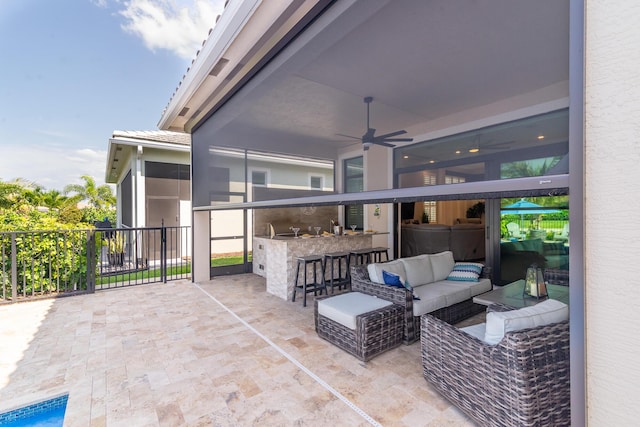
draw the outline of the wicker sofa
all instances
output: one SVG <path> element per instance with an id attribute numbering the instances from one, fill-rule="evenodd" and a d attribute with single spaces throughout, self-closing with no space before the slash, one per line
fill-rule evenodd
<path id="1" fill-rule="evenodd" d="M 424 315 L 421 324 L 421 346 L 424 378 L 449 400 L 481 426 L 555 426 L 570 425 L 570 400 L 569 325 L 568 320 L 517 331 L 507 332 L 497 344 L 491 345 L 431 315 Z M 503 306 L 493 305 L 488 310 L 509 310 Z"/>
<path id="2" fill-rule="evenodd" d="M 492 290 L 492 285 L 483 268 L 479 281 L 457 281 L 445 280 L 455 264 L 451 250 L 439 253 L 406 258 L 374 265 L 400 275 L 409 280 L 414 291 L 401 287 L 392 287 L 370 277 L 371 265 L 361 265 L 351 266 L 351 290 L 375 296 L 392 302 L 403 307 L 403 342 L 408 345 L 420 339 L 420 315 L 429 313 L 449 323 L 455 323 L 486 310 L 485 306 L 473 303 L 473 296 Z M 420 301 L 414 300 L 414 295 L 419 296 Z"/>

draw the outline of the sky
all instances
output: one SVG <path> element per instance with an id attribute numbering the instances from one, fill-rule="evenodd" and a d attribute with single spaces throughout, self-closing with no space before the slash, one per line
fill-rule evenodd
<path id="1" fill-rule="evenodd" d="M 35 183 L 49 190 L 62 191 L 67 184 L 83 183 L 81 175 L 91 175 L 99 185 L 104 184 L 108 141 L 114 130 L 156 130 L 163 111 L 223 8 L 224 0 L 0 0 L 0 180 L 5 182 L 20 179 Z"/>

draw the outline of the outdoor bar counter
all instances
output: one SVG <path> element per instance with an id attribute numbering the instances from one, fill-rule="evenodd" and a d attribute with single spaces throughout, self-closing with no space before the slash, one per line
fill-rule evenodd
<path id="1" fill-rule="evenodd" d="M 318 255 L 322 256 L 326 253 L 344 251 L 348 252 L 355 249 L 372 248 L 373 235 L 386 233 L 358 233 L 357 235 L 327 236 L 314 237 L 307 238 L 299 237 L 277 236 L 273 238 L 254 236 L 253 241 L 253 272 L 266 278 L 266 291 L 285 300 L 292 300 L 296 269 L 296 260 L 297 256 Z"/>

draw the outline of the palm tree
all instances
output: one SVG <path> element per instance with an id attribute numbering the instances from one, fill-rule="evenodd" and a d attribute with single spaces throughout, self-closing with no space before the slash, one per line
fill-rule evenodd
<path id="1" fill-rule="evenodd" d="M 57 190 L 49 190 L 43 194 L 42 200 L 42 204 L 46 207 L 50 209 L 59 209 L 70 199 L 63 195 Z"/>
<path id="2" fill-rule="evenodd" d="M 93 177 L 86 175 L 80 177 L 85 181 L 84 185 L 78 184 L 70 184 L 64 187 L 64 194 L 77 193 L 70 198 L 76 202 L 88 201 L 90 205 L 96 208 L 108 207 L 115 205 L 116 199 L 110 187 L 106 185 L 97 186 Z"/>
<path id="3" fill-rule="evenodd" d="M 542 176 L 553 166 L 561 160 L 562 156 L 554 156 L 548 163 L 546 159 L 542 164 L 535 165 L 529 161 L 520 161 L 508 163 L 503 165 L 502 174 L 502 178 L 514 178 L 521 177 Z"/>

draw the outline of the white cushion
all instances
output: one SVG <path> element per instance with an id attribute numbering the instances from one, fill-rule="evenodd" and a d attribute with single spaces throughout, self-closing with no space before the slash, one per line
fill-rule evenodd
<path id="1" fill-rule="evenodd" d="M 406 274 L 406 280 L 408 280 L 410 285 L 414 287 L 433 282 L 434 280 L 432 266 L 428 255 L 421 255 L 417 256 L 398 259 L 403 263 Z"/>
<path id="2" fill-rule="evenodd" d="M 451 251 L 445 251 L 443 252 L 429 255 L 430 260 L 432 265 L 433 276 L 434 276 L 433 280 L 436 281 L 444 280 L 448 277 L 454 266 L 455 262 Z"/>
<path id="3" fill-rule="evenodd" d="M 328 318 L 352 330 L 356 330 L 356 316 L 391 305 L 391 302 L 358 292 L 350 292 L 324 299 L 318 302 L 318 314 Z"/>
<path id="4" fill-rule="evenodd" d="M 533 306 L 527 307 L 521 309 L 503 312 L 488 312 L 486 318 L 486 327 L 484 341 L 490 344 L 495 344 L 499 343 L 507 332 L 532 328 L 560 322 L 568 320 L 569 316 L 568 306 L 560 301 L 549 299 Z"/>
<path id="5" fill-rule="evenodd" d="M 413 316 L 420 316 L 438 309 L 446 307 L 449 305 L 447 299 L 452 299 L 452 293 L 456 293 L 457 289 L 455 287 L 438 283 L 433 283 L 414 288 L 413 295 L 421 299 L 417 300 L 413 299 Z"/>
<path id="6" fill-rule="evenodd" d="M 482 323 L 478 324 L 472 325 L 465 327 L 459 329 L 459 330 L 468 334 L 482 341 L 484 341 L 486 325 L 486 323 Z"/>
<path id="7" fill-rule="evenodd" d="M 491 279 L 483 278 L 476 282 L 467 282 L 444 280 L 446 281 L 436 282 L 437 283 L 450 284 L 454 284 L 459 286 L 463 286 L 469 289 L 471 293 L 471 297 L 487 292 L 492 290 L 493 286 L 490 280 Z"/>
<path id="8" fill-rule="evenodd" d="M 375 283 L 385 284 L 384 283 L 383 275 L 382 271 L 384 270 L 390 273 L 394 273 L 404 278 L 407 278 L 405 270 L 404 265 L 400 260 L 395 260 L 389 262 L 381 263 L 377 263 L 369 264 L 367 268 L 369 275 L 370 280 Z"/>

